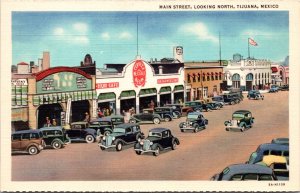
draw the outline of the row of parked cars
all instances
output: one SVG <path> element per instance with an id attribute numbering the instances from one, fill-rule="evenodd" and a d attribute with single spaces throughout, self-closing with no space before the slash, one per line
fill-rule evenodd
<path id="1" fill-rule="evenodd" d="M 289 85 L 285 84 L 287 85 L 277 86 L 279 85 L 271 85 L 270 90 L 269 88 L 269 93 L 274 93 L 280 91 L 289 91 Z"/>
<path id="2" fill-rule="evenodd" d="M 129 124 L 124 124 L 124 116 L 113 116 L 95 119 L 88 122 L 72 122 L 69 127 L 46 127 L 35 130 L 28 130 L 18 131 L 12 134 L 12 152 L 26 152 L 32 155 L 37 154 L 46 147 L 51 147 L 55 149 L 59 149 L 62 148 L 73 141 L 84 141 L 88 143 L 92 143 L 96 141 L 100 141 L 99 145 L 102 150 L 106 149 L 112 146 L 116 147 L 117 151 L 121 150 L 123 145 L 134 143 L 134 140 L 139 141 L 143 144 L 148 144 L 147 141 L 154 139 L 154 136 L 160 136 L 170 142 L 160 144 L 161 150 L 179 145 L 179 140 L 172 135 L 170 130 L 166 128 L 155 129 L 149 133 L 149 138 L 146 140 L 141 140 L 146 137 L 141 132 L 138 124 L 145 123 L 150 123 L 159 124 L 162 120 L 167 122 L 181 117 L 182 116 L 188 116 L 185 122 L 180 123 L 179 127 L 182 132 L 190 130 L 197 132 L 202 129 L 205 129 L 208 122 L 200 112 L 205 111 L 209 111 L 222 108 L 226 104 L 234 104 L 239 102 L 242 100 L 241 96 L 234 94 L 229 94 L 213 98 L 213 102 L 206 102 L 206 103 L 198 101 L 188 102 L 183 106 L 179 104 L 169 104 L 163 107 L 157 107 L 153 109 L 146 109 L 141 113 L 132 115 L 129 120 Z M 142 151 L 137 150 L 140 143 L 138 143 L 135 148 L 137 152 L 144 152 Z M 229 99 L 235 103 L 225 102 Z M 161 130 L 161 134 L 156 133 Z M 124 134 L 123 138 L 120 133 Z"/>
<path id="3" fill-rule="evenodd" d="M 289 138 L 276 138 L 269 143 L 265 143 L 258 146 L 257 150 L 251 154 L 249 159 L 246 163 L 242 164 L 235 164 L 228 166 L 221 172 L 216 174 L 212 176 L 211 180 L 218 181 L 236 181 L 259 180 L 257 181 L 266 180 L 272 181 L 275 180 L 289 180 Z"/>

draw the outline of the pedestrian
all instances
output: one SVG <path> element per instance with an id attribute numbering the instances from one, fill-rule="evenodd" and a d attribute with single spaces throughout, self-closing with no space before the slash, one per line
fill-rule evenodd
<path id="1" fill-rule="evenodd" d="M 109 108 L 107 108 L 105 114 L 105 116 L 110 116 L 110 112 Z"/>
<path id="2" fill-rule="evenodd" d="M 88 122 L 89 124 L 90 120 L 90 116 L 88 112 L 86 112 L 85 115 L 84 121 Z"/>
<path id="3" fill-rule="evenodd" d="M 149 108 L 154 109 L 155 105 L 154 101 L 152 99 L 148 106 Z"/>
<path id="4" fill-rule="evenodd" d="M 183 104 L 182 99 L 179 99 L 179 103 L 182 107 Z"/>
<path id="5" fill-rule="evenodd" d="M 56 119 L 53 119 L 52 121 L 52 125 L 54 126 L 58 126 L 57 125 Z"/>
<path id="6" fill-rule="evenodd" d="M 135 108 L 133 107 L 129 110 L 130 114 L 131 115 L 135 114 Z"/>
<path id="7" fill-rule="evenodd" d="M 44 126 L 45 127 L 49 127 L 53 124 L 51 124 L 51 121 L 48 116 L 47 118 L 46 116 L 46 120 Z"/>

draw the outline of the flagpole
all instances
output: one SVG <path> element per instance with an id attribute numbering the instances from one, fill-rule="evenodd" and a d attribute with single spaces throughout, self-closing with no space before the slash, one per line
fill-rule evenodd
<path id="1" fill-rule="evenodd" d="M 220 31 L 219 33 L 219 61 L 221 67 L 221 42 Z"/>
<path id="2" fill-rule="evenodd" d="M 249 41 L 249 37 L 248 39 L 248 59 L 250 59 L 250 50 Z"/>

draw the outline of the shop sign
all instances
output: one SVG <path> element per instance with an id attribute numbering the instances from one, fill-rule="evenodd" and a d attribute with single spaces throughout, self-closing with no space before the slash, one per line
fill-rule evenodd
<path id="1" fill-rule="evenodd" d="M 157 84 L 162 84 L 171 83 L 175 83 L 179 82 L 179 79 L 177 78 L 168 78 L 166 79 L 157 79 Z"/>
<path id="2" fill-rule="evenodd" d="M 109 83 L 97 83 L 96 85 L 96 89 L 101 89 L 114 88 L 118 88 L 119 86 L 119 82 L 111 82 Z"/>
<path id="3" fill-rule="evenodd" d="M 48 76 L 38 81 L 37 82 L 37 87 L 36 85 L 37 93 L 45 93 L 64 92 L 68 91 L 87 90 L 92 89 L 92 80 L 85 77 L 83 75 L 72 72 L 58 72 L 60 73 L 55 73 Z"/>
<path id="4" fill-rule="evenodd" d="M 132 75 L 133 73 L 133 82 L 135 87 L 139 87 L 139 86 L 143 87 L 145 85 L 146 79 L 146 68 L 143 62 L 141 61 L 143 60 L 136 60 L 134 65 L 133 68 Z"/>
<path id="5" fill-rule="evenodd" d="M 12 80 L 11 81 L 11 85 L 16 86 L 21 86 L 28 85 L 27 79 L 14 79 Z"/>

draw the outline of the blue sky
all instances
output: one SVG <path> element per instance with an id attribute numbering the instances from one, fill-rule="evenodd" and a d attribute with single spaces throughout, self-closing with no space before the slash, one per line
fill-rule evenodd
<path id="1" fill-rule="evenodd" d="M 287 11 L 256 11 L 198 12 L 184 12 L 179 12 L 13 12 L 12 21 L 13 63 L 37 61 L 41 58 L 43 51 L 49 51 L 51 58 L 51 66 L 78 66 L 88 52 L 99 67 L 106 63 L 127 63 L 133 60 L 137 53 L 137 16 L 138 18 L 138 29 L 139 53 L 146 62 L 152 58 L 173 57 L 173 46 L 182 45 L 184 49 L 184 61 L 219 60 L 219 32 L 221 41 L 222 59 L 227 60 L 232 59 L 233 54 L 240 53 L 244 58 L 248 57 L 248 46 L 247 42 L 249 37 L 253 38 L 259 45 L 250 47 L 250 56 L 260 59 L 268 59 L 275 62 L 283 61 L 289 53 L 289 17 Z"/>

